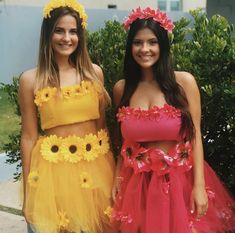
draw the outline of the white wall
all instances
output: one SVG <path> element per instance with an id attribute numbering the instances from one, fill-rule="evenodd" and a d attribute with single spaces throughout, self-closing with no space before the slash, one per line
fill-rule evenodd
<path id="1" fill-rule="evenodd" d="M 147 1 L 141 0 L 77 0 L 79 1 L 79 3 L 83 4 L 85 8 L 96 9 L 107 9 L 109 4 L 113 5 L 117 5 L 117 9 L 120 10 L 130 10 L 130 9 L 138 7 L 138 6 L 145 7 L 149 6 L 150 7 L 157 7 L 157 0 L 145 0 Z M 1 4 L 18 5 L 37 6 L 41 6 L 45 5 L 48 1 L 48 0 L 2 0 Z"/>
<path id="2" fill-rule="evenodd" d="M 85 8 L 94 9 L 107 9 L 109 4 L 117 5 L 117 9 L 120 10 L 130 10 L 139 6 L 142 7 L 146 7 L 148 6 L 156 9 L 158 0 L 79 0 L 80 3 L 83 4 Z M 43 6 L 46 2 L 47 4 L 48 0 L 2 0 L 3 3 L 0 3 L 1 4 L 23 5 L 34 6 Z M 194 9 L 199 7 L 204 8 L 206 8 L 206 0 L 182 0 L 183 10 L 183 11 L 187 12 L 191 9 Z"/>
<path id="3" fill-rule="evenodd" d="M 184 0 L 182 1 L 183 9 L 181 9 L 185 12 L 189 12 L 189 10 L 195 9 L 200 7 L 201 8 L 205 10 L 206 8 L 206 1 L 208 0 Z"/>

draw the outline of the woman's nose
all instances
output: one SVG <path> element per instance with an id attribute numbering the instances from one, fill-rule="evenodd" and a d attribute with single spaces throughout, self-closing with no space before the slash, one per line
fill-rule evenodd
<path id="1" fill-rule="evenodd" d="M 144 52 L 149 50 L 149 47 L 147 43 L 143 43 L 141 47 L 141 51 Z"/>
<path id="2" fill-rule="evenodd" d="M 64 41 L 69 41 L 70 40 L 70 36 L 68 32 L 65 32 L 63 38 Z"/>

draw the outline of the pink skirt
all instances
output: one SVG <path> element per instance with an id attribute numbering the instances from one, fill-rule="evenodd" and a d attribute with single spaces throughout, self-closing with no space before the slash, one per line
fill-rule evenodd
<path id="1" fill-rule="evenodd" d="M 193 172 L 192 149 L 190 143 L 179 143 L 166 154 L 162 151 L 158 149 L 147 149 L 142 147 L 136 143 L 125 142 L 122 148 L 123 164 L 120 171 L 121 183 L 121 189 L 117 196 L 112 215 L 112 219 L 118 222 L 120 231 L 124 233 L 216 233 L 235 232 L 235 203 L 234 201 L 209 165 L 205 161 L 204 166 L 206 188 L 209 201 L 208 213 L 198 220 L 195 214 L 190 214 L 190 197 L 193 186 Z"/>

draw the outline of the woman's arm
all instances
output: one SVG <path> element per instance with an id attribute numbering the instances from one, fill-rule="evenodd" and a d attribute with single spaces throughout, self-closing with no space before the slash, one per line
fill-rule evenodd
<path id="1" fill-rule="evenodd" d="M 114 201 L 116 198 L 117 193 L 120 191 L 120 183 L 121 183 L 123 178 L 119 176 L 119 174 L 122 162 L 122 158 L 119 154 L 117 157 L 117 162 L 115 174 L 114 183 L 114 188 L 113 186 L 112 195 Z M 123 93 L 125 84 L 125 80 L 120 80 L 114 85 L 113 92 L 113 100 L 115 107 L 119 106 Z"/>
<path id="2" fill-rule="evenodd" d="M 34 94 L 33 85 L 35 74 L 35 70 L 31 70 L 22 74 L 20 78 L 19 89 L 19 102 L 21 114 L 21 133 L 20 148 L 22 164 L 22 168 L 24 187 L 24 200 L 26 197 L 26 187 L 27 179 L 30 169 L 31 153 L 36 141 L 38 137 L 37 122 L 37 112 L 36 107 L 34 103 Z"/>
<path id="3" fill-rule="evenodd" d="M 193 165 L 194 180 L 192 196 L 191 205 L 191 211 L 192 213 L 196 212 L 198 218 L 202 217 L 206 213 L 208 206 L 208 200 L 207 195 L 205 190 L 204 169 L 204 159 L 202 142 L 201 127 L 201 108 L 200 93 L 198 87 L 194 78 L 190 73 L 184 72 L 177 72 L 176 75 L 177 80 L 184 90 L 189 104 L 189 109 L 195 129 L 195 137 L 193 141 L 193 155 L 194 167 Z"/>
<path id="4" fill-rule="evenodd" d="M 102 129 L 106 129 L 107 131 L 106 121 L 105 112 L 107 105 L 107 103 L 105 101 L 104 95 L 103 93 L 100 97 L 100 103 L 99 107 L 100 117 L 97 121 L 97 128 L 98 130 Z M 104 77 L 102 69 L 97 65 L 95 64 L 93 64 L 93 67 L 99 80 L 102 84 L 104 87 Z"/>

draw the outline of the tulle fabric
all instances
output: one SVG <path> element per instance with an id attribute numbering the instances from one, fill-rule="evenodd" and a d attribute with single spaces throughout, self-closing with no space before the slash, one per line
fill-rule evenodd
<path id="1" fill-rule="evenodd" d="M 109 205 L 110 207 L 111 196 L 111 192 L 113 180 L 114 163 L 112 154 L 110 151 L 106 154 L 100 156 L 93 161 L 80 161 L 76 163 L 63 162 L 51 163 L 41 157 L 40 146 L 43 139 L 39 139 L 32 152 L 31 171 L 36 171 L 39 173 L 39 177 L 34 186 L 27 185 L 26 209 L 27 215 L 31 224 L 33 224 L 37 231 L 37 233 L 55 233 L 60 232 L 59 228 L 68 230 L 65 232 L 73 232 L 80 233 L 81 230 L 86 233 L 99 233 L 104 232 L 104 227 L 110 224 L 109 218 L 103 213 Z M 81 173 L 84 172 L 91 175 L 88 178 L 93 180 L 92 184 L 92 188 L 85 188 L 81 186 Z"/>
<path id="2" fill-rule="evenodd" d="M 192 189 L 193 179 L 193 169 L 184 172 L 177 167 L 171 167 L 168 173 L 161 175 L 156 171 L 142 172 L 136 173 L 133 168 L 122 165 L 120 172 L 120 176 L 122 179 L 121 186 L 121 190 L 117 196 L 113 211 L 113 220 L 119 222 L 119 227 L 122 233 L 216 233 L 235 232 L 235 204 L 233 199 L 228 193 L 210 166 L 205 161 L 204 165 L 206 186 L 209 202 L 209 207 L 207 213 L 201 219 L 197 219 L 195 215 L 190 213 L 190 197 Z"/>

